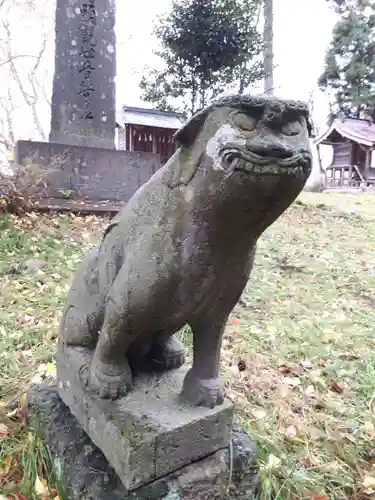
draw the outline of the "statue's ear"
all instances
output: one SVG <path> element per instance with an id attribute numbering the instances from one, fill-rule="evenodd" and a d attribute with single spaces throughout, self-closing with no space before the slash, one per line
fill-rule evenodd
<path id="1" fill-rule="evenodd" d="M 202 130 L 207 117 L 210 111 L 211 107 L 209 106 L 195 114 L 175 133 L 173 138 L 180 147 L 180 151 L 175 164 L 171 173 L 171 179 L 168 185 L 172 188 L 178 185 L 187 185 L 193 177 L 199 165 L 203 152 L 198 144 L 194 144 L 199 136 L 200 131 Z"/>
<path id="2" fill-rule="evenodd" d="M 192 116 L 174 135 L 174 139 L 178 145 L 188 148 L 192 145 L 197 138 L 204 125 L 206 119 L 209 113 L 210 107 L 206 107 Z"/>

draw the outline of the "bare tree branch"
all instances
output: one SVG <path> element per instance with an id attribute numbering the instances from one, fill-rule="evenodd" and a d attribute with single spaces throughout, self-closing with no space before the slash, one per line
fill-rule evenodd
<path id="1" fill-rule="evenodd" d="M 19 55 L 14 55 L 10 58 L 12 59 L 6 59 L 2 61 L 0 61 L 0 67 L 5 66 L 5 65 L 10 63 L 12 60 L 22 58 L 33 58 L 37 57 L 33 55 L 29 55 L 23 54 L 25 55 L 17 54 Z"/>
<path id="2" fill-rule="evenodd" d="M 5 40 L 4 40 L 6 55 L 6 61 L 9 66 L 9 71 L 11 76 L 16 84 L 21 95 L 25 103 L 31 110 L 34 125 L 42 140 L 46 140 L 46 135 L 38 113 L 38 106 L 39 94 L 38 89 L 41 89 L 41 85 L 38 81 L 38 70 L 46 50 L 47 44 L 45 37 L 37 55 L 31 56 L 30 57 L 35 58 L 35 63 L 26 76 L 32 90 L 29 92 L 25 84 L 25 80 L 21 76 L 15 62 L 19 56 L 13 54 L 11 42 L 11 29 L 8 21 L 3 21 L 2 26 L 5 32 Z M 42 94 L 46 95 L 45 89 L 43 89 Z"/>
<path id="3" fill-rule="evenodd" d="M 6 150 L 12 150 L 15 144 L 15 136 L 12 117 L 15 109 L 14 103 L 11 94 L 10 89 L 8 89 L 7 99 L 0 99 L 0 143 L 4 146 Z"/>

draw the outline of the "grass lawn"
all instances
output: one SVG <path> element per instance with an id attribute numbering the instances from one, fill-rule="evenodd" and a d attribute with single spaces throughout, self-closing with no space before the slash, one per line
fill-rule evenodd
<path id="1" fill-rule="evenodd" d="M 222 369 L 230 396 L 236 403 L 236 418 L 256 439 L 259 445 L 263 500 L 307 499 L 314 500 L 375 498 L 375 411 L 372 399 L 375 387 L 375 197 L 304 193 L 297 201 L 261 238 L 252 278 L 228 325 L 222 353 Z M 108 219 L 62 215 L 51 217 L 32 214 L 23 218 L 0 215 L 0 372 L 0 491 L 6 498 L 25 499 L 63 497 L 49 472 L 50 457 L 37 436 L 29 432 L 23 423 L 24 387 L 31 378 L 54 377 L 53 361 L 59 316 L 71 277 L 85 250 L 97 240 Z M 47 494 L 46 485 L 57 489 Z"/>

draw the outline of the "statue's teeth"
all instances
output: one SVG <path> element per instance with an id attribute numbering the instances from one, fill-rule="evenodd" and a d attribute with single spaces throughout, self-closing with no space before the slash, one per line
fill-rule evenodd
<path id="1" fill-rule="evenodd" d="M 277 165 L 267 164 L 262 165 L 256 164 L 239 158 L 234 160 L 232 164 L 234 169 L 244 170 L 250 173 L 269 175 L 303 175 L 303 168 L 301 165 L 295 166 L 281 167 Z"/>

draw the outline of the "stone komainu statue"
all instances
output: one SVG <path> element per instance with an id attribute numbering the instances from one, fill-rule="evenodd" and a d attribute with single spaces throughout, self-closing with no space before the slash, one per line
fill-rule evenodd
<path id="1" fill-rule="evenodd" d="M 133 373 L 145 366 L 164 370 L 180 367 L 184 361 L 184 349 L 176 334 L 187 323 L 193 331 L 193 365 L 186 375 L 181 395 L 194 405 L 214 406 L 221 403 L 224 397 L 223 387 L 219 377 L 219 362 L 222 336 L 228 318 L 249 279 L 258 238 L 287 208 L 302 190 L 311 170 L 312 157 L 309 147 L 310 125 L 307 105 L 298 101 L 286 101 L 260 96 L 230 96 L 218 100 L 191 118 L 175 135 L 180 147 L 170 160 L 141 187 L 108 226 L 98 247 L 89 251 L 77 271 L 69 292 L 62 317 L 59 342 L 60 355 L 64 356 L 64 350 L 84 347 L 93 349 L 92 360 L 84 378 L 87 388 L 103 397 L 117 398 L 131 390 Z"/>

